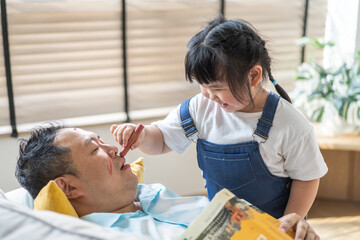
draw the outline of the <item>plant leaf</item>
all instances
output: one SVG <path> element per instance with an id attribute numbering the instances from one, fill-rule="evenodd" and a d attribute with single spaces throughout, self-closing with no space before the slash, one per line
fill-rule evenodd
<path id="1" fill-rule="evenodd" d="M 298 45 L 305 46 L 309 44 L 317 49 L 323 49 L 327 46 L 333 46 L 335 45 L 334 42 L 330 41 L 325 41 L 321 38 L 317 39 L 313 37 L 303 37 L 299 39 L 296 42 Z"/>

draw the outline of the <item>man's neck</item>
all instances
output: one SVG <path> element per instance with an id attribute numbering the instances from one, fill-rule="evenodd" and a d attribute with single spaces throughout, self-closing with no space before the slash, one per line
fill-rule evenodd
<path id="1" fill-rule="evenodd" d="M 81 217 L 92 213 L 99 212 L 104 212 L 119 213 L 123 213 L 134 212 L 139 211 L 137 210 L 143 211 L 142 207 L 140 202 L 135 202 L 136 201 L 129 203 L 129 204 L 117 209 L 107 209 L 103 207 L 99 206 L 96 207 L 88 205 L 75 203 L 76 202 L 72 202 L 72 204 L 74 207 L 76 211 L 80 218 Z"/>
<path id="2" fill-rule="evenodd" d="M 137 210 L 143 211 L 142 207 L 140 202 L 133 202 L 128 205 L 114 211 L 112 212 L 115 213 L 123 213 L 134 212 L 139 211 Z"/>

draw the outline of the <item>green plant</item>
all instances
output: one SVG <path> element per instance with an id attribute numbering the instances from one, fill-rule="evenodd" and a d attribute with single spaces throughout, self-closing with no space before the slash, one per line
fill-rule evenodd
<path id="1" fill-rule="evenodd" d="M 316 62 L 313 56 L 311 56 L 311 60 L 300 65 L 297 70 L 296 79 L 296 86 L 293 96 L 295 105 L 302 105 L 303 109 L 302 110 L 309 119 L 316 122 L 322 122 L 327 108 L 332 108 L 340 118 L 344 119 L 346 123 L 354 125 L 360 126 L 360 51 L 359 51 L 352 64 L 348 65 L 345 63 L 336 69 L 326 69 Z M 310 44 L 318 49 L 322 49 L 326 47 L 330 47 L 335 44 L 307 37 L 302 39 L 298 42 L 303 45 Z"/>

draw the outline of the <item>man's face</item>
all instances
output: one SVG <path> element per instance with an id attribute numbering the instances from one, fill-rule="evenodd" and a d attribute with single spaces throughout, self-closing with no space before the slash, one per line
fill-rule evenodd
<path id="1" fill-rule="evenodd" d="M 56 137 L 55 144 L 58 145 L 70 147 L 72 159 L 74 163 L 78 173 L 77 179 L 79 187 L 87 201 L 91 204 L 98 207 L 100 211 L 107 211 L 112 212 L 117 210 L 116 208 L 123 206 L 134 201 L 137 189 L 137 178 L 132 172 L 129 164 L 125 164 L 125 159 L 117 155 L 118 149 L 114 146 L 106 144 L 99 136 L 92 132 L 77 128 L 65 128 L 58 131 Z"/>

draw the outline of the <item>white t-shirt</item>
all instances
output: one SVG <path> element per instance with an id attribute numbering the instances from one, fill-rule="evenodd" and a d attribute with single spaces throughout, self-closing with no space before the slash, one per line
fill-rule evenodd
<path id="1" fill-rule="evenodd" d="M 255 140 L 262 143 L 259 144 L 260 153 L 266 165 L 271 173 L 277 176 L 306 181 L 316 179 L 324 176 L 328 169 L 320 152 L 312 125 L 309 122 L 295 107 L 282 98 L 280 98 L 267 141 L 255 135 Z M 263 112 L 248 113 L 240 112 L 229 113 L 225 111 L 216 103 L 205 97 L 200 93 L 191 99 L 189 105 L 189 110 L 196 127 L 199 132 L 198 138 L 206 140 L 216 144 L 231 144 L 244 142 L 254 140 L 253 134 L 256 128 L 257 123 Z M 151 124 L 158 126 L 164 136 L 164 140 L 168 147 L 177 152 L 183 154 L 193 141 L 187 138 L 182 127 L 179 113 L 180 105 L 164 119 Z"/>

